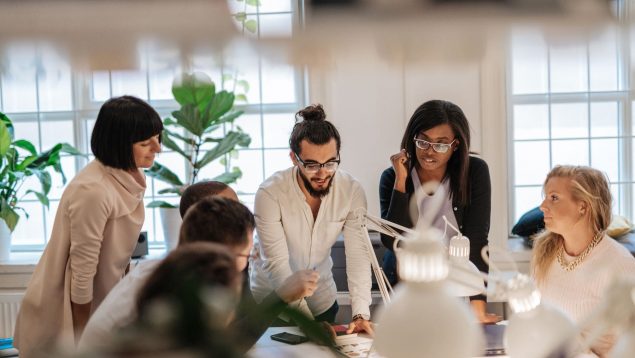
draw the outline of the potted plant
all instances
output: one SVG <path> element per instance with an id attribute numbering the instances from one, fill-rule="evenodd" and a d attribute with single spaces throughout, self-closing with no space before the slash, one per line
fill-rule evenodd
<path id="1" fill-rule="evenodd" d="M 0 261 L 8 260 L 11 246 L 11 235 L 19 222 L 21 211 L 28 219 L 28 213 L 19 206 L 20 201 L 29 195 L 33 195 L 44 205 L 48 208 L 49 204 L 48 196 L 51 186 L 51 176 L 49 169 L 53 170 L 61 175 L 62 181 L 66 184 L 66 178 L 62 170 L 60 154 L 65 153 L 76 155 L 81 155 L 75 148 L 66 143 L 58 143 L 48 150 L 38 154 L 35 146 L 30 142 L 24 139 L 14 140 L 14 130 L 12 122 L 6 115 L 0 112 Z M 41 185 L 41 191 L 27 190 L 22 194 L 19 189 L 30 176 L 37 176 Z"/>
<path id="2" fill-rule="evenodd" d="M 155 161 L 154 165 L 145 172 L 150 176 L 168 184 L 168 188 L 160 190 L 158 194 L 172 193 L 180 196 L 185 188 L 199 179 L 199 173 L 204 167 L 217 160 L 225 160 L 225 156 L 235 150 L 237 146 L 247 147 L 252 139 L 237 126 L 221 136 L 214 136 L 213 132 L 224 125 L 233 123 L 244 111 L 234 109 L 235 93 L 224 90 L 217 91 L 214 82 L 204 73 L 197 72 L 192 74 L 184 74 L 174 80 L 172 87 L 173 96 L 181 108 L 172 112 L 172 117 L 164 119 L 164 130 L 162 134 L 163 145 L 183 157 L 186 163 L 186 178 L 181 178 L 167 167 Z M 163 201 L 153 201 L 146 207 L 159 208 L 166 242 L 168 249 L 175 247 L 181 220 L 176 205 Z M 227 183 L 235 182 L 242 174 L 239 168 L 235 167 L 211 179 Z M 202 146 L 212 144 L 212 149 L 204 150 Z"/>

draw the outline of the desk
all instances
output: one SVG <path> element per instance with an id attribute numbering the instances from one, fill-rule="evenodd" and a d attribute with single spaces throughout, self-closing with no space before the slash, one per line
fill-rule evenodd
<path id="1" fill-rule="evenodd" d="M 299 334 L 303 335 L 298 327 L 270 327 L 257 342 L 251 350 L 247 354 L 248 357 L 255 358 L 266 358 L 283 357 L 287 358 L 304 357 L 318 358 L 327 357 L 338 357 L 328 349 L 309 342 L 296 345 L 291 345 L 271 340 L 270 336 L 277 333 L 284 332 Z M 508 356 L 495 356 L 498 358 L 508 358 Z M 477 358 L 486 358 L 484 357 L 474 357 Z"/>

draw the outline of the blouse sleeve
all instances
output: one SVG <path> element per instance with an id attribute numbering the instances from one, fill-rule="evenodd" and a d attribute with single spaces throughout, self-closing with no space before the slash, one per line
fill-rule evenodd
<path id="1" fill-rule="evenodd" d="M 69 256 L 71 276 L 70 291 L 72 303 L 83 304 L 91 302 L 93 298 L 93 280 L 96 273 L 105 227 L 109 217 L 111 206 L 108 191 L 100 187 L 85 185 L 80 185 L 69 200 L 67 212 L 70 225 L 70 252 Z"/>
<path id="2" fill-rule="evenodd" d="M 409 194 L 394 190 L 395 173 L 393 168 L 388 168 L 382 173 L 379 186 L 380 208 L 382 218 L 405 227 L 412 227 L 413 225 L 409 212 Z M 384 246 L 390 250 L 393 250 L 393 244 L 395 239 L 390 236 L 381 234 L 381 239 Z"/>
<path id="3" fill-rule="evenodd" d="M 463 234 L 470 239 L 470 261 L 474 263 L 481 272 L 489 272 L 489 267 L 483 259 L 481 255 L 482 248 L 488 245 L 488 236 L 490 227 L 491 205 L 491 184 L 488 166 L 484 160 L 472 157 L 470 163 L 470 203 L 465 209 L 463 217 L 462 230 Z"/>

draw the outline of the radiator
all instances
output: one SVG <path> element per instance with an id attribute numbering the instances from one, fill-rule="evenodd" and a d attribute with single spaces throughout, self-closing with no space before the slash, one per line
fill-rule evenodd
<path id="1" fill-rule="evenodd" d="M 13 334 L 16 320 L 21 301 L 24 295 L 23 293 L 0 293 L 0 338 L 4 338 L 13 337 Z"/>

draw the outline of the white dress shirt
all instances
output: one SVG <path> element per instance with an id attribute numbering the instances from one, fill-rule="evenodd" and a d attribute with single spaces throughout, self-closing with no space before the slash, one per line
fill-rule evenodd
<path id="1" fill-rule="evenodd" d="M 350 175 L 340 170 L 333 175 L 333 182 L 328 194 L 323 198 L 315 219 L 297 180 L 297 166 L 276 173 L 262 183 L 256 194 L 254 210 L 260 257 L 250 263 L 251 288 L 255 299 L 260 301 L 294 272 L 299 270 L 316 269 L 320 275 L 317 288 L 313 295 L 295 303 L 303 312 L 316 316 L 328 310 L 335 301 L 337 289 L 332 273 L 331 248 L 341 233 L 344 237 L 347 276 L 353 315 L 360 314 L 370 318 L 369 307 L 371 303 L 371 270 L 370 261 L 365 243 L 366 237 L 359 212 L 366 212 L 366 198 L 361 184 Z"/>
<path id="2" fill-rule="evenodd" d="M 138 293 L 161 260 L 144 260 L 138 264 L 121 280 L 112 289 L 95 312 L 91 316 L 83 332 L 77 347 L 82 350 L 89 350 L 90 348 L 107 347 L 111 342 L 118 329 L 132 322 L 136 317 L 136 299 Z"/>

